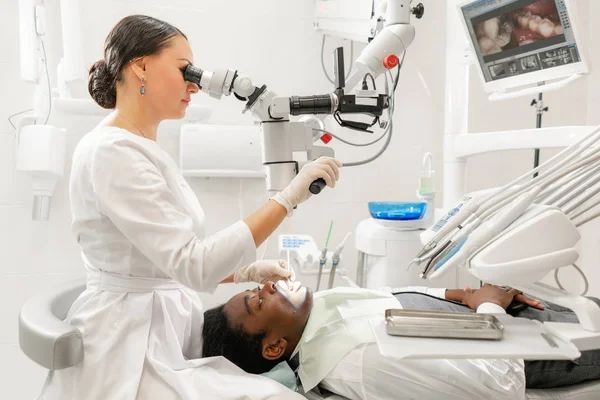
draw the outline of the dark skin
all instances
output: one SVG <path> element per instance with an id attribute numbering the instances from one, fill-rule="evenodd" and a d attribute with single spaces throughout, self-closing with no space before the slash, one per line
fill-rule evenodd
<path id="1" fill-rule="evenodd" d="M 262 353 L 264 358 L 270 360 L 289 359 L 301 338 L 312 308 L 312 292 L 308 291 L 305 302 L 300 309 L 296 308 L 277 290 L 272 282 L 268 282 L 262 289 L 258 288 L 240 293 L 231 298 L 227 303 L 224 310 L 232 324 L 241 325 L 246 333 L 253 334 L 267 332 L 262 343 Z M 496 304 L 505 309 L 515 300 L 543 310 L 543 307 L 538 301 L 528 298 L 516 289 L 505 289 L 485 283 L 481 289 L 474 290 L 467 287 L 463 290 L 457 289 L 450 289 L 446 291 L 446 299 L 462 302 L 475 311 L 483 303 L 487 302 Z"/>
<path id="2" fill-rule="evenodd" d="M 230 299 L 225 306 L 224 310 L 228 317 L 229 321 L 237 325 L 242 325 L 246 333 L 255 334 L 266 332 L 263 342 L 263 358 L 270 360 L 276 360 L 284 357 L 289 358 L 300 340 L 312 308 L 312 292 L 308 290 L 304 303 L 301 308 L 297 308 L 289 302 L 287 298 L 277 291 L 273 282 L 267 282 L 263 287 L 239 293 Z"/>
<path id="3" fill-rule="evenodd" d="M 515 289 L 511 289 L 507 290 L 487 283 L 480 289 L 472 289 L 468 287 L 462 290 L 458 289 L 450 289 L 446 290 L 446 298 L 455 301 L 468 305 L 471 309 L 476 310 L 479 305 L 484 302 L 491 302 L 499 305 L 506 309 L 510 303 L 514 300 L 520 303 L 526 304 L 537 309 L 543 310 L 544 306 L 538 300 L 532 299 L 524 295 L 519 291 Z M 508 297 L 506 296 L 512 296 L 507 305 L 503 305 Z M 475 303 L 478 306 L 474 307 Z M 486 301 L 481 301 L 483 299 Z"/>

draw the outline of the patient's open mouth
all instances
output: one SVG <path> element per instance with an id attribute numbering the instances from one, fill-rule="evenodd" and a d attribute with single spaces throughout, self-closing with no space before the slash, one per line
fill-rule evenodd
<path id="1" fill-rule="evenodd" d="M 300 309 L 306 300 L 308 294 L 308 290 L 306 287 L 302 286 L 300 282 L 295 282 L 291 285 L 284 281 L 280 279 L 275 285 L 276 290 L 290 302 L 293 306 Z"/>

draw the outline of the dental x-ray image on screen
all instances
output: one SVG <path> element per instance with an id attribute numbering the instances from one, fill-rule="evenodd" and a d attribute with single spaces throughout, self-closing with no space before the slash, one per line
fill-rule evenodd
<path id="1" fill-rule="evenodd" d="M 477 58 L 486 91 L 499 91 L 587 72 L 587 66 L 582 61 L 573 24 L 572 6 L 569 0 L 474 0 L 465 2 L 459 6 L 464 17 L 463 21 Z"/>
<path id="2" fill-rule="evenodd" d="M 554 36 L 563 34 L 563 29 L 554 0 L 541 0 L 505 14 L 493 17 L 477 24 L 475 29 L 481 53 L 485 56 L 546 39 Z"/>

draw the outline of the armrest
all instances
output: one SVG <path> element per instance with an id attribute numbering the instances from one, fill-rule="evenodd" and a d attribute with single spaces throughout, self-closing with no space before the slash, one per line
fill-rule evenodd
<path id="1" fill-rule="evenodd" d="M 79 280 L 56 286 L 49 292 L 37 295 L 27 301 L 21 309 L 19 317 L 19 343 L 22 350 L 31 360 L 44 367 L 51 370 L 63 369 L 79 364 L 83 359 L 83 341 L 81 332 L 64 321 L 73 302 L 85 289 L 85 281 Z"/>

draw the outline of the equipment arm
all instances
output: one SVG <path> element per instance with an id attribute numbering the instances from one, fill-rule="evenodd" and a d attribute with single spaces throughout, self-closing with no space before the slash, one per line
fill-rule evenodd
<path id="1" fill-rule="evenodd" d="M 300 167 L 293 157 L 293 152 L 305 152 L 308 161 L 323 155 L 334 156 L 333 150 L 327 147 L 313 146 L 313 142 L 320 139 L 326 143 L 330 140 L 301 122 L 290 122 L 290 116 L 324 114 L 332 114 L 341 126 L 361 131 L 366 131 L 378 122 L 384 110 L 389 107 L 389 93 L 379 94 L 374 90 L 369 90 L 365 86 L 355 94 L 345 94 L 345 88 L 343 48 L 338 48 L 335 52 L 335 90 L 331 93 L 323 95 L 277 97 L 264 85 L 256 87 L 248 77 L 239 75 L 236 70 L 224 69 L 213 72 L 205 71 L 190 64 L 184 71 L 184 80 L 196 83 L 201 90 L 214 98 L 220 99 L 233 93 L 236 98 L 247 102 L 243 112 L 250 111 L 261 124 L 262 160 L 266 170 L 267 190 L 282 190 L 298 172 Z M 369 74 L 375 79 L 387 69 L 391 69 L 398 66 L 398 58 L 414 40 L 414 28 L 410 23 L 410 15 L 413 14 L 420 19 L 424 13 L 422 4 L 410 9 L 410 0 L 389 0 L 385 26 L 366 47 L 356 61 L 356 71 L 349 79 L 347 88 L 352 89 L 358 82 Z M 342 115 L 358 113 L 370 115 L 374 118 L 371 124 L 343 119 Z M 320 179 L 311 185 L 310 191 L 315 194 L 319 193 L 326 183 Z"/>

